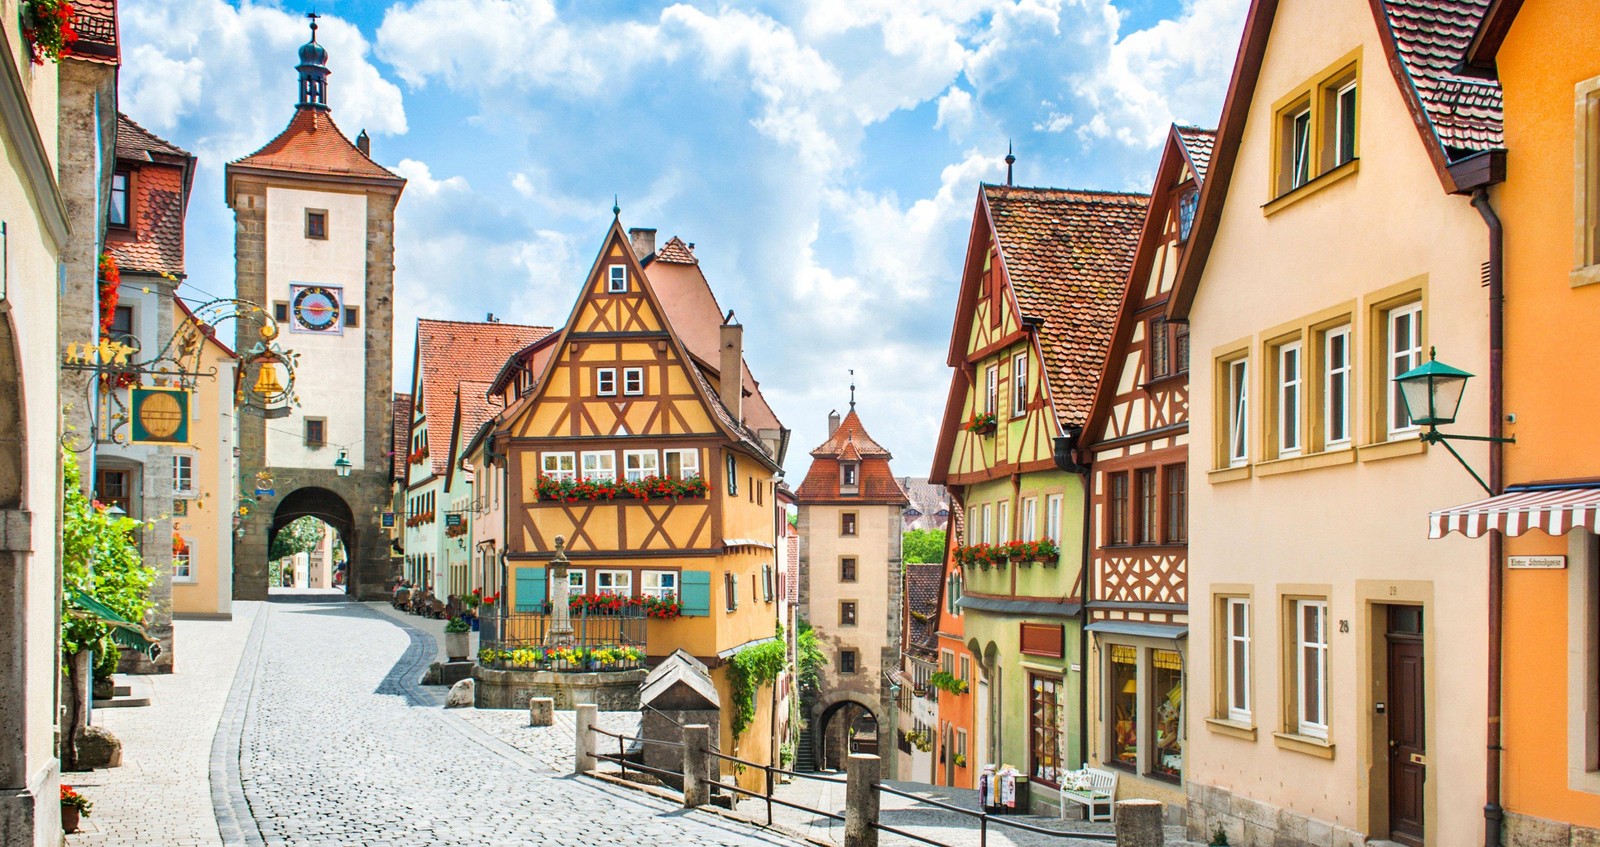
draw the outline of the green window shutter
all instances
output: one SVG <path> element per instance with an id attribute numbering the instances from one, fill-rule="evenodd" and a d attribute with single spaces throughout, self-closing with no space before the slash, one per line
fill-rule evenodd
<path id="1" fill-rule="evenodd" d="M 523 567 L 516 570 L 515 612 L 543 612 L 547 594 L 546 568 L 542 567 Z"/>
<path id="2" fill-rule="evenodd" d="M 685 616 L 709 616 L 711 602 L 710 571 L 686 570 L 680 574 L 680 592 L 681 614 Z"/>

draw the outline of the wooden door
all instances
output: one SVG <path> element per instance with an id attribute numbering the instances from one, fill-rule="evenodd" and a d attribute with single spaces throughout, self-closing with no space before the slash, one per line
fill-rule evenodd
<path id="1" fill-rule="evenodd" d="M 1391 607 L 1389 615 L 1388 650 L 1388 670 L 1389 800 L 1391 840 L 1413 847 L 1422 847 L 1424 840 L 1424 786 L 1427 775 L 1425 721 L 1424 643 L 1421 632 L 1421 609 L 1416 607 Z"/>

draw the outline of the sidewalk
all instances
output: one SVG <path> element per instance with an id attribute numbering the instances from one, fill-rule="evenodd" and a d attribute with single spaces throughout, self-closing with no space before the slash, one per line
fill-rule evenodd
<path id="1" fill-rule="evenodd" d="M 388 618 L 432 636 L 436 649 L 436 660 L 442 663 L 448 660 L 445 651 L 444 627 L 448 621 L 423 617 L 396 609 L 387 601 L 367 601 L 360 604 Z M 479 632 L 470 632 L 469 637 L 469 648 L 468 659 L 475 659 L 479 646 Z"/>

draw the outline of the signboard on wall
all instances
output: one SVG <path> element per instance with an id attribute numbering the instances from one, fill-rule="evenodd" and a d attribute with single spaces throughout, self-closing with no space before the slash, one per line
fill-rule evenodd
<path id="1" fill-rule="evenodd" d="M 133 387 L 130 396 L 131 442 L 137 444 L 188 444 L 188 425 L 191 394 L 186 389 Z"/>
<path id="2" fill-rule="evenodd" d="M 381 524 L 382 528 L 391 529 L 395 527 L 396 513 L 393 511 L 384 511 L 381 515 Z"/>
<path id="3" fill-rule="evenodd" d="M 1566 555 L 1546 555 L 1544 556 L 1508 556 L 1508 568 L 1513 569 L 1566 569 Z"/>

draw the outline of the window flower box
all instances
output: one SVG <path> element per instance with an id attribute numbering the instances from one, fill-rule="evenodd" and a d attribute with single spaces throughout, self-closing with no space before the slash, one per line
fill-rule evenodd
<path id="1" fill-rule="evenodd" d="M 997 415 L 990 413 L 977 413 L 971 417 L 964 427 L 967 431 L 983 436 L 993 435 L 997 431 L 998 421 Z"/>
<path id="2" fill-rule="evenodd" d="M 47 60 L 59 63 L 62 58 L 72 54 L 72 45 L 79 39 L 75 26 L 77 14 L 69 0 L 30 0 L 20 6 L 21 31 L 29 44 L 32 64 L 43 65 Z"/>
<path id="3" fill-rule="evenodd" d="M 1035 541 L 1014 541 L 1006 544 L 1007 559 L 1023 567 L 1034 562 L 1050 566 L 1057 564 L 1060 556 L 1060 548 L 1053 539 L 1045 538 Z"/>
<path id="4" fill-rule="evenodd" d="M 613 501 L 617 499 L 636 499 L 640 500 L 705 498 L 709 492 L 708 482 L 700 474 L 684 479 L 655 476 L 648 476 L 638 480 L 557 480 L 540 474 L 537 483 L 537 492 L 540 499 L 571 503 L 582 501 Z"/>
<path id="5" fill-rule="evenodd" d="M 957 547 L 954 552 L 956 560 L 964 567 L 977 566 L 985 571 L 991 567 L 1001 568 L 1006 565 L 1009 555 L 1009 546 L 1001 544 L 979 544 L 967 546 Z"/>

